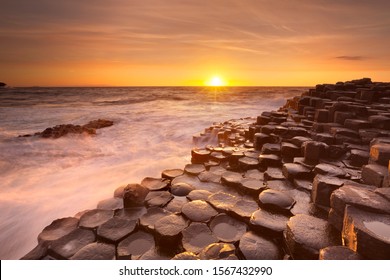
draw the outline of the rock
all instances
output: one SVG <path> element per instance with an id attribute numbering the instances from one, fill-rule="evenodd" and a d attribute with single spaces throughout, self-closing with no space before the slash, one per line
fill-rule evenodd
<path id="1" fill-rule="evenodd" d="M 176 196 L 186 196 L 192 191 L 196 188 L 188 184 L 184 183 L 178 183 L 176 184 L 171 186 L 170 189 L 171 193 Z"/>
<path id="2" fill-rule="evenodd" d="M 199 258 L 202 260 L 236 260 L 237 258 L 235 254 L 236 249 L 234 245 L 233 244 L 221 243 L 212 243 L 202 250 L 199 254 Z"/>
<path id="3" fill-rule="evenodd" d="M 101 119 L 97 119 L 99 120 L 95 120 L 91 121 L 82 127 L 89 129 L 98 129 L 111 126 L 115 123 L 114 122 L 109 120 Z"/>
<path id="4" fill-rule="evenodd" d="M 97 209 L 110 210 L 115 210 L 122 209 L 123 207 L 123 199 L 113 197 L 115 198 L 111 198 L 100 201 L 97 206 Z"/>
<path id="5" fill-rule="evenodd" d="M 149 207 L 157 206 L 158 207 L 162 207 L 166 205 L 173 199 L 173 195 L 170 192 L 166 191 L 152 191 L 150 192 L 149 192 L 145 199 L 145 204 Z"/>
<path id="6" fill-rule="evenodd" d="M 251 169 L 255 169 L 258 167 L 259 163 L 260 162 L 256 159 L 249 157 L 242 157 L 238 160 L 238 164 L 239 168 L 243 171 L 246 171 Z"/>
<path id="7" fill-rule="evenodd" d="M 184 170 L 180 169 L 167 169 L 162 172 L 161 177 L 165 179 L 172 180 L 176 177 L 177 177 L 183 174 L 184 172 Z"/>
<path id="8" fill-rule="evenodd" d="M 68 234 L 52 242 L 49 248 L 49 254 L 55 258 L 60 259 L 68 259 L 70 258 L 83 247 L 95 241 L 95 237 L 94 233 L 90 230 L 78 228 Z"/>
<path id="9" fill-rule="evenodd" d="M 184 196 L 185 197 L 174 196 L 174 198 L 163 208 L 170 212 L 174 214 L 181 214 L 181 212 L 182 206 L 188 202 L 188 199 Z"/>
<path id="10" fill-rule="evenodd" d="M 265 183 L 267 188 L 274 190 L 281 191 L 286 191 L 291 190 L 294 188 L 292 184 L 288 181 L 284 180 L 270 180 Z"/>
<path id="11" fill-rule="evenodd" d="M 265 180 L 269 181 L 270 180 L 281 180 L 285 179 L 281 168 L 268 167 L 264 174 L 264 176 Z"/>
<path id="12" fill-rule="evenodd" d="M 345 246 L 332 246 L 321 249 L 319 253 L 319 259 L 322 260 L 362 260 L 363 258 L 359 254 Z"/>
<path id="13" fill-rule="evenodd" d="M 0 87 L 6 87 L 8 85 L 6 83 L 0 82 Z"/>
<path id="14" fill-rule="evenodd" d="M 211 153 L 209 150 L 203 149 L 201 149 L 195 148 L 191 150 L 192 159 L 191 160 L 192 163 L 197 164 L 207 162 Z"/>
<path id="15" fill-rule="evenodd" d="M 171 259 L 171 258 L 170 254 L 169 254 L 163 250 L 162 250 L 159 248 L 151 248 L 151 249 L 144 253 L 138 260 L 167 260 Z"/>
<path id="16" fill-rule="evenodd" d="M 260 165 L 262 168 L 266 168 L 270 166 L 276 167 L 281 166 L 281 159 L 278 155 L 272 154 L 261 154 L 258 159 L 258 161 Z"/>
<path id="17" fill-rule="evenodd" d="M 295 259 L 310 259 L 314 260 L 319 258 L 319 250 L 329 246 L 338 245 L 331 231 L 330 226 L 327 221 L 312 216 L 300 214 L 290 218 L 287 224 L 287 228 L 284 234 L 284 238 L 290 255 Z"/>
<path id="18" fill-rule="evenodd" d="M 113 217 L 114 213 L 114 211 L 110 210 L 104 210 L 96 209 L 88 211 L 80 217 L 79 227 L 83 228 L 92 229 L 93 229 L 99 226 L 107 221 Z"/>
<path id="19" fill-rule="evenodd" d="M 207 182 L 220 183 L 221 179 L 221 176 L 209 171 L 204 171 L 198 175 L 199 180 L 203 182 Z"/>
<path id="20" fill-rule="evenodd" d="M 321 142 L 313 141 L 307 141 L 301 146 L 303 146 L 304 152 L 304 161 L 310 164 L 316 164 L 318 163 L 320 158 L 324 156 L 326 151 L 327 145 Z"/>
<path id="21" fill-rule="evenodd" d="M 242 190 L 244 194 L 258 195 L 261 191 L 265 189 L 265 187 L 263 183 L 263 181 L 252 179 L 248 178 L 250 179 L 243 179 L 241 182 L 240 190 Z"/>
<path id="22" fill-rule="evenodd" d="M 379 143 L 371 146 L 370 151 L 370 160 L 376 163 L 386 166 L 388 166 L 390 158 L 390 143 Z"/>
<path id="23" fill-rule="evenodd" d="M 273 213 L 262 209 L 260 209 L 252 213 L 250 220 L 250 224 L 253 228 L 255 231 L 260 233 L 264 231 L 264 230 L 270 232 L 274 234 L 282 234 L 282 233 L 286 228 L 287 223 L 289 219 L 289 217 L 285 216 L 285 215 Z"/>
<path id="24" fill-rule="evenodd" d="M 178 246 L 181 241 L 181 233 L 188 225 L 187 221 L 180 215 L 172 214 L 162 218 L 156 222 L 154 227 L 157 234 L 156 237 L 156 241 L 160 247 L 169 248 L 171 251 Z"/>
<path id="25" fill-rule="evenodd" d="M 206 170 L 203 164 L 187 164 L 185 167 L 184 171 L 188 174 L 192 175 L 196 175 L 195 176 Z"/>
<path id="26" fill-rule="evenodd" d="M 234 209 L 234 206 L 239 199 L 237 197 L 227 193 L 223 192 L 218 192 L 208 197 L 207 201 L 215 208 L 221 211 L 230 211 Z"/>
<path id="27" fill-rule="evenodd" d="M 351 162 L 354 166 L 361 167 L 366 164 L 368 164 L 369 155 L 371 155 L 366 151 L 364 151 L 356 149 L 351 149 L 350 155 L 349 158 Z"/>
<path id="28" fill-rule="evenodd" d="M 271 154 L 280 155 L 281 149 L 281 148 L 280 144 L 267 143 L 263 145 L 261 150 L 261 154 Z"/>
<path id="29" fill-rule="evenodd" d="M 387 178 L 389 173 L 386 167 L 376 164 L 369 164 L 362 167 L 362 179 L 364 183 L 368 184 L 373 185 L 379 188 L 382 187 L 382 186 L 384 182 Z"/>
<path id="30" fill-rule="evenodd" d="M 329 111 L 325 109 L 316 109 L 315 114 L 314 120 L 317 122 L 321 123 L 325 123 L 328 122 L 329 116 Z"/>
<path id="31" fill-rule="evenodd" d="M 206 190 L 193 190 L 195 191 L 191 191 L 187 196 L 188 199 L 192 201 L 197 200 L 207 200 L 207 199 L 212 193 Z"/>
<path id="32" fill-rule="evenodd" d="M 376 193 L 368 188 L 359 187 L 350 185 L 345 185 L 332 193 L 331 198 L 331 207 L 342 217 L 344 216 L 344 212 L 346 205 L 352 205 L 360 209 L 377 213 L 390 214 L 390 205 L 388 201 L 377 193 Z"/>
<path id="33" fill-rule="evenodd" d="M 283 158 L 292 158 L 301 156 L 301 148 L 291 143 L 286 142 L 282 142 L 281 147 L 281 154 Z"/>
<path id="34" fill-rule="evenodd" d="M 130 220 L 137 220 L 147 212 L 147 209 L 144 207 L 134 207 L 130 208 L 126 208 L 119 210 L 116 211 L 115 214 L 116 217 L 124 218 Z"/>
<path id="35" fill-rule="evenodd" d="M 314 179 L 313 182 L 313 186 L 311 194 L 312 200 L 315 204 L 322 206 L 329 207 L 330 205 L 330 197 L 333 191 L 341 187 L 344 183 L 344 181 L 336 177 L 330 177 L 321 175 L 317 175 Z"/>
<path id="36" fill-rule="evenodd" d="M 38 236 L 38 241 L 39 243 L 56 240 L 68 234 L 77 228 L 79 221 L 77 218 L 69 217 L 68 218 L 64 218 L 55 220 L 49 225 L 43 229 L 43 230 Z"/>
<path id="37" fill-rule="evenodd" d="M 325 163 L 321 163 L 321 164 L 316 165 L 314 169 L 314 173 L 317 174 L 333 177 L 345 178 L 347 176 L 347 172 L 341 168 L 337 167 L 337 166 Z"/>
<path id="38" fill-rule="evenodd" d="M 116 189 L 115 188 L 114 194 L 114 198 L 119 198 L 123 199 L 124 191 L 124 190 L 126 186 L 127 185 L 122 185 L 124 186 L 121 186 Z"/>
<path id="39" fill-rule="evenodd" d="M 129 235 L 136 229 L 137 221 L 118 217 L 114 217 L 109 220 L 98 227 L 97 232 L 98 239 L 99 239 L 105 242 L 110 243 L 116 244 L 123 239 Z"/>
<path id="40" fill-rule="evenodd" d="M 199 260 L 199 257 L 195 254 L 191 252 L 183 252 L 181 253 L 180 253 L 176 255 L 171 259 L 173 260 Z"/>
<path id="41" fill-rule="evenodd" d="M 141 185 L 145 187 L 150 191 L 159 191 L 167 189 L 168 185 L 169 185 L 169 181 L 164 179 L 159 178 L 155 178 L 147 177 L 142 180 Z"/>
<path id="42" fill-rule="evenodd" d="M 298 147 L 301 147 L 306 141 L 310 141 L 313 139 L 306 137 L 301 136 L 297 136 L 295 137 L 294 137 L 290 140 L 292 144 Z"/>
<path id="43" fill-rule="evenodd" d="M 147 252 L 155 246 L 155 241 L 152 235 L 143 231 L 136 231 L 119 243 L 117 249 L 117 255 L 118 259 L 139 259 L 143 254 Z"/>
<path id="44" fill-rule="evenodd" d="M 311 180 L 299 179 L 294 179 L 293 183 L 296 188 L 299 189 L 311 192 L 313 187 L 313 184 Z"/>
<path id="45" fill-rule="evenodd" d="M 370 259 L 383 259 L 387 260 L 390 259 L 390 215 L 380 214 L 363 211 L 351 206 L 347 206 L 345 211 L 344 222 L 342 233 L 343 242 L 352 250 Z"/>
<path id="46" fill-rule="evenodd" d="M 281 258 L 281 252 L 279 248 L 272 242 L 258 235 L 251 231 L 244 233 L 241 239 L 239 245 L 239 249 L 246 260 L 276 260 Z"/>
<path id="47" fill-rule="evenodd" d="M 288 195 L 280 191 L 269 189 L 260 193 L 259 197 L 259 201 L 261 205 L 265 208 L 266 208 L 277 211 L 289 211 L 293 206 L 295 202 L 295 200 Z"/>
<path id="48" fill-rule="evenodd" d="M 218 240 L 213 234 L 207 225 L 203 223 L 195 223 L 195 222 L 190 224 L 187 228 L 182 231 L 183 237 L 182 241 L 184 249 L 189 252 L 195 253 L 199 253 L 202 249 L 209 245 L 218 241 Z"/>
<path id="49" fill-rule="evenodd" d="M 210 223 L 210 228 L 215 236 L 221 241 L 226 242 L 235 242 L 240 240 L 241 236 L 245 233 L 247 228 L 246 224 L 231 217 L 225 214 L 220 214 L 215 216 Z"/>
<path id="50" fill-rule="evenodd" d="M 390 118 L 385 116 L 379 115 L 371 115 L 373 116 L 369 116 L 368 120 L 369 120 L 373 127 L 379 129 L 383 129 L 390 130 Z"/>
<path id="51" fill-rule="evenodd" d="M 235 188 L 239 188 L 241 186 L 241 182 L 243 179 L 242 175 L 240 173 L 228 171 L 224 173 L 223 173 L 221 178 L 221 182 L 225 185 L 229 187 Z"/>
<path id="52" fill-rule="evenodd" d="M 253 179 L 263 181 L 264 179 L 264 173 L 259 171 L 260 170 L 254 169 L 253 170 L 249 170 L 245 172 L 244 177 L 249 179 Z"/>
<path id="53" fill-rule="evenodd" d="M 141 217 L 139 222 L 141 226 L 148 230 L 154 230 L 154 226 L 156 222 L 166 216 L 167 216 L 171 213 L 159 207 L 151 207 L 153 208 L 149 208 L 146 213 L 142 216 Z"/>
<path id="54" fill-rule="evenodd" d="M 87 245 L 81 249 L 74 255 L 70 258 L 73 260 L 114 260 L 115 258 L 115 247 L 116 246 L 102 243 L 92 243 Z"/>
<path id="55" fill-rule="evenodd" d="M 299 164 L 293 163 L 287 163 L 283 164 L 283 170 L 282 168 L 283 174 L 288 180 L 292 181 L 295 179 L 309 179 L 311 176 L 310 171 L 311 170 Z"/>
<path id="56" fill-rule="evenodd" d="M 206 202 L 202 200 L 194 200 L 192 201 L 187 203 L 183 205 L 182 209 L 182 213 L 189 219 L 192 221 L 197 222 L 208 222 L 210 219 L 218 214 L 218 212 Z"/>
<path id="57" fill-rule="evenodd" d="M 48 243 L 39 243 L 36 247 L 20 259 L 23 260 L 39 260 L 44 258 L 47 257 Z"/>
<path id="58" fill-rule="evenodd" d="M 149 189 L 141 185 L 137 184 L 128 184 L 124 189 L 123 197 L 124 205 L 125 208 L 136 207 L 142 206 L 144 203 L 146 197 L 149 192 Z"/>
<path id="59" fill-rule="evenodd" d="M 239 199 L 234 205 L 232 210 L 231 210 L 233 215 L 234 215 L 241 220 L 247 222 L 251 216 L 253 212 L 257 210 L 259 207 L 257 203 L 255 201 L 247 199 Z"/>
<path id="60" fill-rule="evenodd" d="M 261 150 L 263 145 L 271 142 L 271 137 L 269 135 L 262 133 L 256 133 L 254 136 L 254 144 L 255 150 L 259 151 Z"/>

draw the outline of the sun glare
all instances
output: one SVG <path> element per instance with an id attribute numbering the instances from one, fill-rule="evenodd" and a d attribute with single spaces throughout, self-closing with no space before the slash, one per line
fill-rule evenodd
<path id="1" fill-rule="evenodd" d="M 209 81 L 207 84 L 209 86 L 219 87 L 220 86 L 225 86 L 226 84 L 226 83 L 221 77 L 217 76 L 213 76 Z"/>

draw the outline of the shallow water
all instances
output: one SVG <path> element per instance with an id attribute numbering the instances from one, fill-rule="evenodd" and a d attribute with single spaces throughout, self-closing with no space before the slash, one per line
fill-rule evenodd
<path id="1" fill-rule="evenodd" d="M 79 211 L 95 208 L 100 200 L 112 197 L 114 190 L 121 185 L 141 181 L 145 176 L 159 177 L 162 170 L 170 168 L 183 168 L 190 160 L 190 150 L 192 146 L 192 136 L 215 122 L 222 122 L 230 119 L 258 115 L 263 111 L 276 109 L 285 103 L 285 98 L 300 94 L 305 88 L 281 88 L 259 87 L 212 89 L 197 87 L 153 87 L 139 88 L 30 88 L 0 89 L 0 259 L 19 259 L 37 244 L 36 238 L 43 228 L 57 218 L 75 215 Z M 17 138 L 18 135 L 34 133 L 56 125 L 65 123 L 82 124 L 100 118 L 114 120 L 114 126 L 97 130 L 97 136 L 67 136 L 59 139 Z"/>

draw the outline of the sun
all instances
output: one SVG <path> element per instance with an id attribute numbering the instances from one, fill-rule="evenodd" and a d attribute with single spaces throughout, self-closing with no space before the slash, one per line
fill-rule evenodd
<path id="1" fill-rule="evenodd" d="M 219 76 L 213 76 L 207 83 L 208 86 L 212 86 L 216 87 L 225 86 L 226 84 L 226 82 Z"/>

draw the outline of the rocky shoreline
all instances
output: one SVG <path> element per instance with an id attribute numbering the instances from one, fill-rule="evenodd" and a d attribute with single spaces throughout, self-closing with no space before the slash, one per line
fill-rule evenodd
<path id="1" fill-rule="evenodd" d="M 146 178 L 139 184 L 130 184 L 116 189 L 113 197 L 99 202 L 96 209 L 85 211 L 74 216 L 55 220 L 38 235 L 38 246 L 21 259 L 171 259 L 180 260 L 213 259 L 352 259 L 390 259 L 390 83 L 374 83 L 368 78 L 333 84 L 322 84 L 286 102 L 285 106 L 276 111 L 262 113 L 256 119 L 248 118 L 215 123 L 193 139 L 198 147 L 191 150 L 192 161 L 182 169 L 164 170 L 159 178 Z M 218 144 L 201 146 L 213 142 Z"/>

